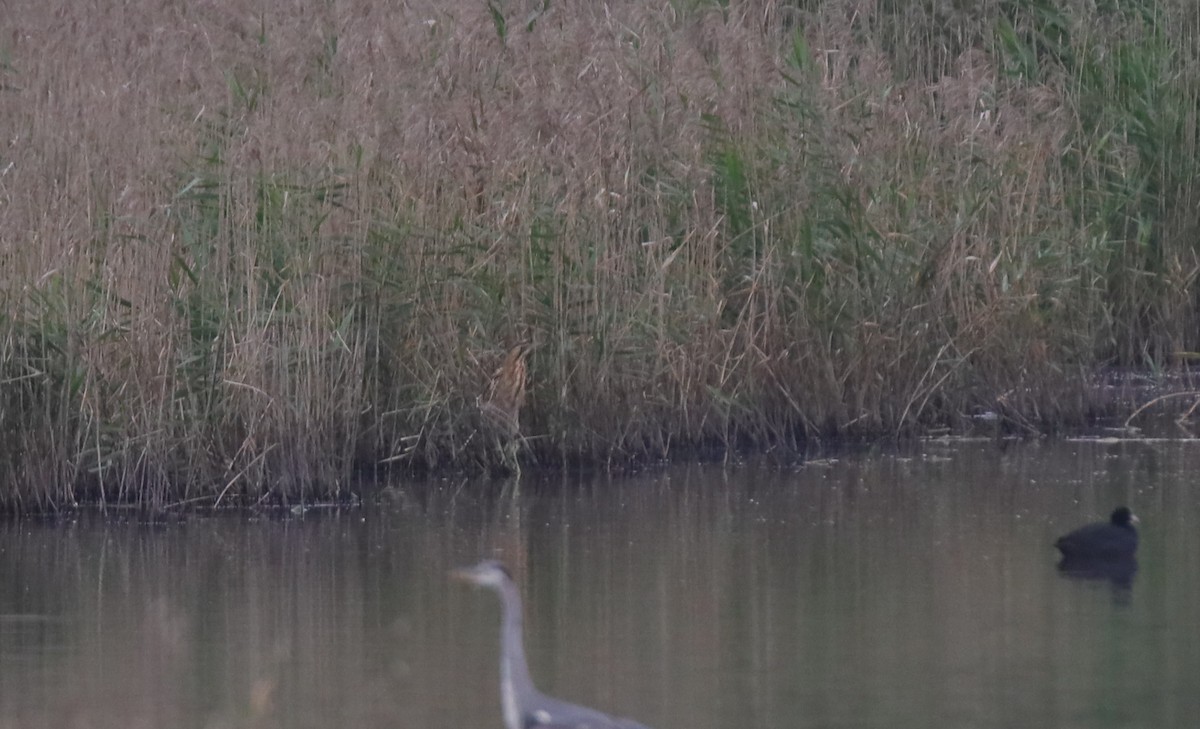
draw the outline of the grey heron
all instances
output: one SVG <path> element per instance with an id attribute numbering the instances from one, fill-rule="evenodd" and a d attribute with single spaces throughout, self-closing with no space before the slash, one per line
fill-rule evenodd
<path id="1" fill-rule="evenodd" d="M 499 561 L 485 560 L 472 567 L 454 570 L 451 574 L 454 578 L 491 589 L 499 596 L 502 606 L 500 686 L 504 720 L 507 729 L 649 729 L 643 725 L 628 719 L 616 718 L 595 710 L 555 699 L 541 693 L 534 687 L 528 668 L 523 645 L 523 609 L 519 591 L 507 569 Z"/>

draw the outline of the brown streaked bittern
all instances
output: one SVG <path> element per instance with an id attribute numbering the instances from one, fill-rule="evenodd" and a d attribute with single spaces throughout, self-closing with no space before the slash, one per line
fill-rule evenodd
<path id="1" fill-rule="evenodd" d="M 487 399 L 481 406 L 482 410 L 505 427 L 509 434 L 514 436 L 519 433 L 519 412 L 525 401 L 527 380 L 526 358 L 532 349 L 532 343 L 524 342 L 511 347 L 492 377 Z"/>

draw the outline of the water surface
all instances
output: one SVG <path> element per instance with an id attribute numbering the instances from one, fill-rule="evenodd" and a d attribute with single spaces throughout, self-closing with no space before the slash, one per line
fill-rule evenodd
<path id="1" fill-rule="evenodd" d="M 870 453 L 802 467 L 768 462 L 666 468 L 623 479 L 565 478 L 509 484 L 447 483 L 394 494 L 379 506 L 281 515 L 220 514 L 160 525 L 82 516 L 65 523 L 11 522 L 0 528 L 0 727 L 356 727 L 502 727 L 497 686 L 498 605 L 492 594 L 446 580 L 447 570 L 486 557 L 503 558 L 517 575 L 527 599 L 528 646 L 534 679 L 549 693 L 635 718 L 658 729 L 754 727 L 1192 727 L 1200 713 L 1200 498 L 1191 476 L 1200 468 L 1200 441 L 928 444 L 911 453 Z M 1053 538 L 1126 502 L 1143 518 L 1139 568 L 1129 584 L 1063 577 L 1056 569 Z"/>

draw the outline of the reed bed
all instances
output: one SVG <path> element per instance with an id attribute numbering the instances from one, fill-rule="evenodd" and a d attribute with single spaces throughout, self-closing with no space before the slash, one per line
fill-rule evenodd
<path id="1" fill-rule="evenodd" d="M 1197 115 L 1200 110 L 1200 11 L 1192 0 L 977 0 L 971 3 L 778 0 L 337 2 L 13 2 L 0 18 L 0 420 L 0 504 L 11 509 L 55 509 L 85 501 L 150 505 L 261 503 L 354 497 L 357 476 L 383 468 L 484 469 L 623 462 L 709 448 L 795 446 L 818 437 L 901 435 L 997 412 L 1008 427 L 1042 430 L 1081 422 L 1102 409 L 1088 379 L 1107 366 L 1166 369 L 1197 348 Z M 532 344 L 519 434 L 504 431 L 480 413 L 494 371 L 512 345 Z"/>

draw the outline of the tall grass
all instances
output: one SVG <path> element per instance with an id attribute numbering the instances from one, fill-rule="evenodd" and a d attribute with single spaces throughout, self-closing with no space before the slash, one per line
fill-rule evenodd
<path id="1" fill-rule="evenodd" d="M 511 465 L 507 454 L 544 466 L 655 457 L 707 447 L 791 445 L 816 437 L 913 432 L 993 409 L 1018 428 L 1059 427 L 1098 412 L 1087 377 L 1107 365 L 1161 368 L 1197 347 L 1197 113 L 1200 108 L 1200 14 L 1190 1 L 981 0 L 969 4 L 796 0 L 520 3 L 496 0 L 295 6 L 269 3 L 163 4 L 140 0 L 117 9 L 88 3 L 10 3 L 0 23 L 0 429 L 0 500 L 10 508 L 56 508 L 83 500 L 151 505 L 248 503 L 352 496 L 358 477 L 382 467 L 486 469 Z M 506 443 L 478 408 L 492 372 L 509 346 L 531 340 L 529 393 L 518 443 Z"/>

